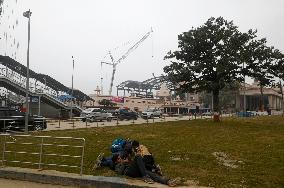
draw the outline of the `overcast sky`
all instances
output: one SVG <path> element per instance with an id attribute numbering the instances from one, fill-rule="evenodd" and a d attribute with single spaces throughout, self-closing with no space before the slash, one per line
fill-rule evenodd
<path id="1" fill-rule="evenodd" d="M 99 85 L 103 76 L 104 93 L 108 93 L 111 76 L 112 68 L 106 65 L 101 66 L 100 62 L 109 60 L 107 54 L 110 50 L 117 61 L 128 49 L 152 28 L 154 32 L 118 66 L 115 77 L 114 86 L 126 80 L 142 81 L 153 77 L 152 73 L 159 75 L 163 73 L 162 68 L 167 64 L 163 59 L 166 53 L 177 48 L 177 35 L 203 24 L 208 18 L 221 16 L 228 20 L 233 20 L 235 25 L 239 26 L 239 30 L 245 32 L 249 29 L 257 29 L 259 37 L 267 37 L 269 45 L 273 45 L 284 53 L 284 0 L 99 0 L 4 0 L 4 13 L 1 18 L 0 37 L 0 53 L 10 55 L 16 52 L 16 60 L 26 66 L 27 32 L 27 19 L 21 15 L 26 10 L 31 9 L 32 13 L 31 20 L 31 31 L 30 64 L 31 69 L 37 72 L 50 75 L 67 86 L 71 87 L 72 67 L 72 60 L 71 56 L 75 56 L 74 87 L 79 89 L 88 94 L 94 93 L 94 89 Z M 7 45 L 4 39 L 4 32 L 8 32 L 8 40 Z M 116 95 L 116 88 L 114 88 L 112 93 Z M 19 48 L 15 47 L 19 41 Z"/>

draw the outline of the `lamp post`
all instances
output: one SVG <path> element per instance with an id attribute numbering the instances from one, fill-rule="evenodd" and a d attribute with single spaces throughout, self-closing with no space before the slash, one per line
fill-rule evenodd
<path id="1" fill-rule="evenodd" d="M 30 39 L 30 18 L 32 13 L 29 9 L 27 12 L 26 10 L 23 14 L 24 17 L 28 18 L 28 39 L 27 56 L 27 67 L 26 84 L 26 105 L 25 122 L 25 132 L 27 135 L 28 131 L 28 125 L 29 109 L 29 92 L 28 94 L 29 90 L 29 55 Z"/>
<path id="2" fill-rule="evenodd" d="M 74 91 L 73 86 L 73 80 L 74 66 L 74 57 L 72 56 L 73 69 L 72 70 L 72 83 L 71 98 L 71 103 L 70 116 L 71 120 L 73 117 L 73 89 Z"/>

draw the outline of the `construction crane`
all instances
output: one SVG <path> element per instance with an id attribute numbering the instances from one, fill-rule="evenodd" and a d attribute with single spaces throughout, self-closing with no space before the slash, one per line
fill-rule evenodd
<path id="1" fill-rule="evenodd" d="M 101 62 L 101 66 L 103 64 L 111 65 L 113 68 L 111 80 L 109 91 L 109 95 L 111 95 L 112 91 L 112 90 L 114 79 L 115 74 L 116 70 L 116 66 L 120 63 L 125 59 L 126 59 L 129 54 L 133 51 L 145 40 L 146 40 L 153 31 L 151 27 L 151 30 L 145 34 L 142 38 L 126 51 L 126 53 L 124 53 L 116 62 L 114 59 L 111 53 L 111 51 L 108 52 L 112 62 L 111 63 L 107 62 Z"/>

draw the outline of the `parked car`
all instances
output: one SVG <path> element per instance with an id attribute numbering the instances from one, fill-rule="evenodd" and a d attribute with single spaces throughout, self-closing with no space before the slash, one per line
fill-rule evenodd
<path id="1" fill-rule="evenodd" d="M 214 114 L 211 112 L 206 112 L 202 113 L 202 116 L 212 116 Z"/>
<path id="2" fill-rule="evenodd" d="M 120 120 L 124 120 L 124 119 L 128 120 L 133 119 L 133 120 L 137 120 L 138 116 L 138 114 L 136 112 L 130 111 L 127 109 L 121 109 L 117 110 L 114 116 L 115 116 Z"/>
<path id="3" fill-rule="evenodd" d="M 0 107 L 0 129 L 3 131 L 11 131 L 9 130 L 16 131 L 24 131 L 25 129 L 25 113 L 20 111 L 19 110 L 8 107 Z M 42 116 L 33 115 L 28 117 L 28 130 L 31 131 L 38 130 L 42 130 L 47 128 L 47 124 L 45 118 Z"/>
<path id="4" fill-rule="evenodd" d="M 240 117 L 249 117 L 254 116 L 254 113 L 249 111 L 243 112 L 242 110 L 241 112 L 237 112 L 237 116 Z"/>
<path id="5" fill-rule="evenodd" d="M 82 111 L 81 115 L 80 113 L 80 117 L 81 117 L 83 122 L 85 122 L 86 120 L 93 121 L 91 122 L 95 121 L 99 121 L 97 120 L 101 121 L 105 120 L 110 121 L 112 120 L 112 114 L 107 112 L 106 110 L 98 108 L 89 108 L 87 109 Z"/>
<path id="6" fill-rule="evenodd" d="M 268 111 L 262 111 L 264 112 L 259 111 L 255 113 L 257 114 L 256 115 L 262 116 L 269 115 Z M 271 111 L 270 114 L 271 116 Z"/>
<path id="7" fill-rule="evenodd" d="M 154 108 L 148 108 L 147 110 L 142 112 L 142 118 L 147 119 L 147 118 L 150 119 L 148 118 L 161 117 L 162 115 L 162 113 L 160 109 Z"/>

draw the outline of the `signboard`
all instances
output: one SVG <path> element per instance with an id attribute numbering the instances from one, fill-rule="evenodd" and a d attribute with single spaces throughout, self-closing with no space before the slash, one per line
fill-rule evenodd
<path id="1" fill-rule="evenodd" d="M 117 103 L 124 103 L 124 97 L 120 97 L 116 96 L 118 97 L 112 97 L 111 101 Z"/>

